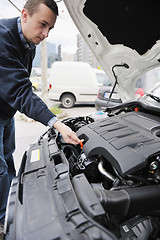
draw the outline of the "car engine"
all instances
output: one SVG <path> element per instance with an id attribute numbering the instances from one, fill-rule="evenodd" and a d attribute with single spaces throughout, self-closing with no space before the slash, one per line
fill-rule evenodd
<path id="1" fill-rule="evenodd" d="M 51 128 L 34 144 L 25 153 L 19 175 L 12 187 L 12 202 L 9 203 L 8 209 L 10 209 L 6 223 L 6 239 L 12 239 L 8 237 L 14 232 L 15 239 L 87 239 L 152 240 L 160 240 L 160 182 L 160 119 L 159 114 L 153 109 L 144 108 L 139 102 L 138 105 L 132 103 L 126 106 L 120 107 L 113 113 L 109 111 L 106 117 L 95 121 L 93 117 L 87 116 L 66 119 L 62 121 L 74 130 L 80 139 L 83 139 L 83 146 L 76 146 L 65 143 L 61 135 Z M 37 150 L 41 152 L 40 162 L 36 160 L 33 153 Z M 10 227 L 18 224 L 22 227 L 21 232 Z M 55 217 L 57 226 L 56 230 L 50 226 Z M 48 234 L 41 238 L 40 228 Z M 33 206 L 37 206 L 36 197 L 38 198 L 38 209 L 33 210 Z M 54 195 L 53 199 L 47 200 L 47 195 Z M 63 232 L 68 233 L 67 238 L 64 237 Z M 26 224 L 26 217 L 30 220 Z M 11 206 L 16 204 L 16 209 Z M 46 208 L 46 201 L 49 205 Z M 27 231 L 24 229 L 25 224 Z M 25 238 L 21 236 L 28 236 Z"/>
<path id="2" fill-rule="evenodd" d="M 112 228 L 114 226 L 118 233 L 123 239 L 131 239 L 133 238 L 123 238 L 123 236 L 137 236 L 133 239 L 149 239 L 150 234 L 153 230 L 155 221 L 159 225 L 157 218 L 159 215 L 160 185 L 160 121 L 159 117 L 135 111 L 124 114 L 118 116 L 114 116 L 97 121 L 80 128 L 77 133 L 80 139 L 84 139 L 84 144 L 81 151 L 73 151 L 69 148 L 65 147 L 64 151 L 68 160 L 74 188 L 77 195 L 84 209 L 91 215 L 92 211 L 87 204 L 88 200 L 93 192 L 105 210 L 103 222 Z M 117 223 L 120 227 L 117 228 Z"/>

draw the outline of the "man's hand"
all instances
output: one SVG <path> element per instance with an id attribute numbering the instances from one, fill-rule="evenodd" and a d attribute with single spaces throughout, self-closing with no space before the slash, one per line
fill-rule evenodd
<path id="1" fill-rule="evenodd" d="M 75 132 L 70 129 L 72 128 L 70 128 L 61 122 L 59 121 L 58 121 L 54 124 L 54 128 L 55 128 L 60 132 L 63 137 L 64 141 L 67 143 L 74 144 L 78 144 L 80 143 L 80 139 L 77 136 Z"/>

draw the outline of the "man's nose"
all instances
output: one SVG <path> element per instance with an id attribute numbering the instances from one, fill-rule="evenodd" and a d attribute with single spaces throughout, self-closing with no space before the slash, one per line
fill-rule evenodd
<path id="1" fill-rule="evenodd" d="M 46 37 L 44 38 L 48 37 L 49 33 L 49 28 L 45 28 L 43 31 L 43 35 Z"/>

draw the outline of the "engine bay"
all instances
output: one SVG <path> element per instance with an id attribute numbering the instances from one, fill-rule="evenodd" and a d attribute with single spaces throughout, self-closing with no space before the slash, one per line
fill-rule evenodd
<path id="1" fill-rule="evenodd" d="M 159 222 L 160 210 L 159 206 L 160 196 L 160 121 L 159 116 L 136 110 L 137 111 L 129 111 L 124 113 L 111 115 L 103 119 L 96 121 L 89 117 L 83 118 L 68 119 L 64 122 L 75 131 L 80 139 L 84 139 L 82 149 L 78 147 L 68 146 L 59 139 L 58 142 L 68 161 L 71 179 L 75 192 L 81 205 L 85 212 L 112 232 L 120 239 L 159 239 Z M 97 216 L 89 204 L 89 198 L 95 199 L 95 205 L 100 203 L 106 213 L 99 212 Z M 156 232 L 154 236 L 153 232 Z"/>
<path id="2" fill-rule="evenodd" d="M 154 108 L 144 107 L 139 101 L 120 105 L 113 110 L 109 109 L 106 113 L 105 117 L 96 120 L 91 116 L 86 116 L 64 119 L 63 122 L 76 132 L 79 138 L 84 140 L 81 145 L 73 145 L 65 143 L 60 133 L 53 128 L 48 130 L 33 144 L 27 149 L 23 157 L 18 176 L 14 180 L 11 187 L 7 213 L 5 240 L 29 239 L 43 239 L 48 240 L 52 239 L 101 240 L 160 240 L 160 234 L 160 121 L 159 112 Z"/>

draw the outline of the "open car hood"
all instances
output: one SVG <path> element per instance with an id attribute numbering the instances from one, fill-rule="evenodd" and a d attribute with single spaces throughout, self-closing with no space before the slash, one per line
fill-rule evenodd
<path id="1" fill-rule="evenodd" d="M 135 83 L 144 73 L 152 69 L 160 66 L 160 47 L 159 8 L 159 1 L 144 0 L 138 1 L 140 0 L 131 1 L 133 0 L 121 0 L 117 1 L 111 0 L 110 1 L 104 0 L 96 1 L 98 0 L 64 0 L 66 6 L 74 22 L 85 40 L 111 81 L 113 85 L 117 79 L 117 84 L 116 88 L 121 97 L 124 102 L 135 98 Z"/>

